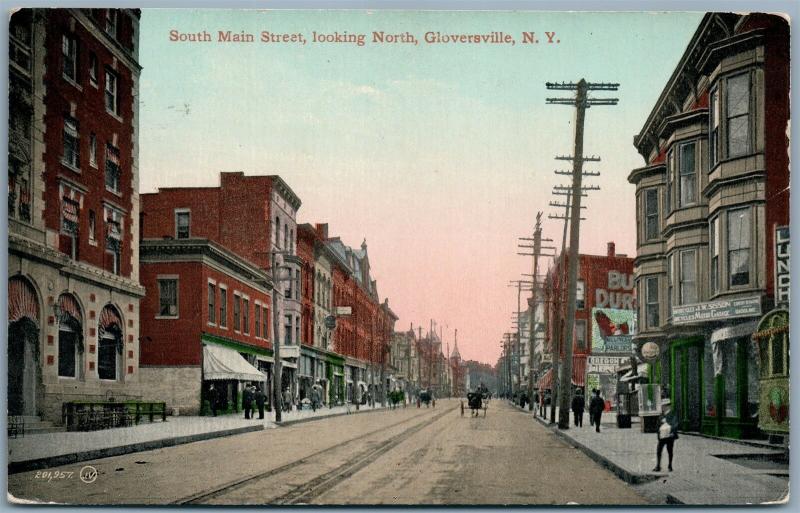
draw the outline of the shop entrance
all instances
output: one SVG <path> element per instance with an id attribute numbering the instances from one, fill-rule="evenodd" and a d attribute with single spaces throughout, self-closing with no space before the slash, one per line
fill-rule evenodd
<path id="1" fill-rule="evenodd" d="M 27 415 L 32 416 L 36 414 L 36 379 L 38 367 L 37 362 L 38 330 L 37 325 L 27 317 L 10 323 L 8 329 L 8 415 Z"/>
<path id="2" fill-rule="evenodd" d="M 679 429 L 686 431 L 700 431 L 702 414 L 702 388 L 703 350 L 703 337 L 673 341 L 671 345 L 671 388 L 672 392 L 671 397 L 672 409 L 679 422 Z"/>

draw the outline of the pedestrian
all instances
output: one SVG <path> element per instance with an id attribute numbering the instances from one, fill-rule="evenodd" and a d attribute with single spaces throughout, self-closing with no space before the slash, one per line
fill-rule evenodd
<path id="1" fill-rule="evenodd" d="M 252 403 L 254 398 L 253 395 L 253 391 L 249 385 L 244 387 L 242 399 L 244 412 L 245 414 L 245 419 L 251 419 Z"/>
<path id="2" fill-rule="evenodd" d="M 594 389 L 594 395 L 590 402 L 589 410 L 590 416 L 597 432 L 600 432 L 600 425 L 602 413 L 605 407 L 605 402 L 600 396 L 600 389 Z"/>
<path id="3" fill-rule="evenodd" d="M 259 414 L 259 419 L 264 419 L 264 414 L 266 398 L 266 395 L 261 388 L 258 388 L 255 394 L 255 400 L 258 408 Z"/>
<path id="4" fill-rule="evenodd" d="M 292 398 L 290 390 L 288 388 L 284 390 L 283 395 L 284 411 L 290 412 L 291 411 L 292 403 Z"/>
<path id="5" fill-rule="evenodd" d="M 578 389 L 576 395 L 572 398 L 571 408 L 574 414 L 574 423 L 576 427 L 582 427 L 582 421 L 585 408 L 585 400 L 581 389 Z"/>
<path id="6" fill-rule="evenodd" d="M 314 411 L 315 412 L 318 406 L 319 400 L 319 390 L 316 385 L 312 389 L 311 397 L 312 407 L 312 411 Z"/>
<path id="7" fill-rule="evenodd" d="M 661 458 L 664 446 L 666 446 L 668 455 L 668 470 L 673 472 L 673 461 L 674 441 L 678 438 L 677 423 L 670 422 L 670 420 L 667 416 L 663 416 L 657 433 L 658 439 L 656 455 L 657 457 L 657 463 L 653 471 L 657 472 L 661 471 Z"/>
<path id="8" fill-rule="evenodd" d="M 212 410 L 212 414 L 215 418 L 217 415 L 218 403 L 218 399 L 217 392 L 213 383 L 209 387 L 208 395 L 211 409 Z"/>

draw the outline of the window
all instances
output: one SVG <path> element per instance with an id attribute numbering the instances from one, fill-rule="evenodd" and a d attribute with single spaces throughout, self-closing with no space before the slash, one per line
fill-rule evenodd
<path id="1" fill-rule="evenodd" d="M 293 297 L 292 290 L 294 284 L 294 280 L 292 278 L 292 274 L 291 270 L 288 270 L 288 278 L 284 291 L 284 296 L 285 298 L 290 299 Z"/>
<path id="2" fill-rule="evenodd" d="M 76 377 L 77 345 L 77 338 L 78 334 L 68 326 L 63 323 L 59 326 L 58 355 L 58 367 L 59 377 Z"/>
<path id="3" fill-rule="evenodd" d="M 292 315 L 285 315 L 284 344 L 287 345 L 291 345 L 292 341 L 291 337 L 292 337 Z"/>
<path id="4" fill-rule="evenodd" d="M 582 280 L 578 280 L 576 284 L 576 309 L 585 309 L 585 282 Z"/>
<path id="5" fill-rule="evenodd" d="M 288 234 L 288 224 L 284 224 L 283 237 L 283 248 L 287 250 L 287 252 L 290 248 L 289 249 Z"/>
<path id="6" fill-rule="evenodd" d="M 724 411 L 725 417 L 737 417 L 739 413 L 737 397 L 738 396 L 737 389 L 737 374 L 737 343 L 735 339 L 718 342 L 721 346 L 721 353 L 723 366 L 724 386 Z"/>
<path id="7" fill-rule="evenodd" d="M 216 286 L 212 283 L 208 283 L 208 322 L 215 325 L 216 319 Z"/>
<path id="8" fill-rule="evenodd" d="M 227 327 L 227 289 L 223 287 L 220 287 L 220 295 L 219 318 L 219 325 L 222 329 Z"/>
<path id="9" fill-rule="evenodd" d="M 671 149 L 667 152 L 667 187 L 666 191 L 667 201 L 667 207 L 670 212 L 674 209 L 673 182 L 674 181 L 673 174 L 675 171 L 675 161 L 674 156 L 675 152 Z"/>
<path id="10" fill-rule="evenodd" d="M 657 239 L 659 237 L 658 214 L 658 193 L 657 189 L 653 188 L 645 191 L 645 240 Z"/>
<path id="11" fill-rule="evenodd" d="M 63 72 L 63 75 L 73 81 L 77 81 L 77 39 L 65 34 L 62 37 Z"/>
<path id="12" fill-rule="evenodd" d="M 716 401 L 717 395 L 715 390 L 716 386 L 716 378 L 714 372 L 714 364 L 713 349 L 710 341 L 706 340 L 704 350 L 703 375 L 704 399 L 704 415 L 708 417 L 717 417 L 717 412 Z"/>
<path id="13" fill-rule="evenodd" d="M 117 32 L 117 27 L 118 11 L 115 9 L 106 9 L 105 18 L 105 30 L 112 38 L 116 38 Z"/>
<path id="14" fill-rule="evenodd" d="M 262 326 L 262 330 L 263 338 L 268 339 L 269 337 L 269 332 L 268 328 L 269 324 L 269 309 L 265 306 L 263 307 Z"/>
<path id="15" fill-rule="evenodd" d="M 300 277 L 300 271 L 296 269 L 295 274 L 295 283 L 294 294 L 294 298 L 298 300 L 300 299 L 300 282 L 301 284 Z"/>
<path id="16" fill-rule="evenodd" d="M 122 241 L 122 220 L 113 213 L 109 213 L 106 222 L 106 234 L 105 247 L 108 260 L 106 263 L 106 269 L 115 274 L 120 274 L 120 257 Z"/>
<path id="17" fill-rule="evenodd" d="M 719 162 L 719 127 L 720 113 L 719 90 L 715 87 L 710 94 L 710 106 L 709 110 L 710 122 L 709 136 L 710 156 L 710 168 L 713 168 Z"/>
<path id="18" fill-rule="evenodd" d="M 689 143 L 680 145 L 680 165 L 679 188 L 680 197 L 679 202 L 679 207 L 684 207 L 696 203 L 696 186 L 695 143 Z"/>
<path id="19" fill-rule="evenodd" d="M 234 323 L 234 331 L 241 331 L 241 299 L 238 294 L 234 293 L 234 303 L 233 307 Z"/>
<path id="20" fill-rule="evenodd" d="M 656 328 L 660 327 L 659 316 L 658 279 L 658 277 L 649 277 L 645 279 L 646 311 L 646 326 L 649 328 Z"/>
<path id="21" fill-rule="evenodd" d="M 674 299 L 674 282 L 675 264 L 674 253 L 669 255 L 668 259 L 667 274 L 667 278 L 668 294 L 667 298 L 668 316 L 671 317 L 672 315 L 672 306 Z"/>
<path id="22" fill-rule="evenodd" d="M 575 342 L 575 346 L 578 351 L 586 350 L 586 320 L 576 320 L 574 328 L 575 336 L 574 338 Z"/>
<path id="23" fill-rule="evenodd" d="M 78 259 L 78 238 L 79 216 L 79 203 L 66 197 L 62 197 L 62 212 L 60 236 L 59 243 L 61 251 L 74 259 Z"/>
<path id="24" fill-rule="evenodd" d="M 710 252 L 710 290 L 714 293 L 718 293 L 720 288 L 719 277 L 719 266 L 720 244 L 719 217 L 715 217 L 710 223 L 709 231 Z"/>
<path id="25" fill-rule="evenodd" d="M 159 297 L 159 317 L 178 317 L 178 293 L 177 288 L 178 280 L 173 278 L 168 279 L 158 279 Z"/>
<path id="26" fill-rule="evenodd" d="M 89 73 L 89 77 L 91 85 L 97 85 L 97 79 L 98 63 L 96 55 L 93 53 L 90 54 Z"/>
<path id="27" fill-rule="evenodd" d="M 120 167 L 120 154 L 117 148 L 107 143 L 106 150 L 105 183 L 107 190 L 118 193 L 120 192 L 120 176 L 121 172 Z"/>
<path id="28" fill-rule="evenodd" d="M 176 239 L 186 239 L 190 237 L 190 211 L 178 211 L 175 213 L 176 227 Z"/>
<path id="29" fill-rule="evenodd" d="M 679 282 L 680 305 L 697 303 L 697 289 L 695 259 L 695 250 L 689 250 L 680 252 L 680 284 Z"/>
<path id="30" fill-rule="evenodd" d="M 96 216 L 94 210 L 89 210 L 89 232 L 88 236 L 90 242 L 96 242 Z"/>
<path id="31" fill-rule="evenodd" d="M 254 333 L 255 337 L 260 338 L 261 336 L 261 305 L 255 303 L 254 314 Z"/>
<path id="32" fill-rule="evenodd" d="M 732 210 L 728 212 L 728 228 L 727 232 L 728 246 L 728 262 L 729 286 L 749 285 L 750 251 L 750 212 L 749 208 Z"/>
<path id="33" fill-rule="evenodd" d="M 300 333 L 300 318 L 296 316 L 294 325 L 295 327 L 295 337 L 294 339 L 296 344 L 298 344 L 301 342 Z"/>
<path id="34" fill-rule="evenodd" d="M 117 75 L 110 70 L 106 70 L 105 93 L 105 106 L 107 111 L 113 114 L 118 114 L 118 90 Z"/>
<path id="35" fill-rule="evenodd" d="M 279 247 L 280 241 L 280 221 L 279 217 L 275 217 L 274 229 L 274 243 L 276 247 Z"/>
<path id="36" fill-rule="evenodd" d="M 98 375 L 99 379 L 110 380 L 117 380 L 117 343 L 113 336 L 104 336 L 99 340 L 98 357 Z"/>
<path id="37" fill-rule="evenodd" d="M 728 157 L 735 157 L 748 153 L 750 149 L 750 81 L 749 73 L 727 78 L 726 129 Z"/>
<path id="38" fill-rule="evenodd" d="M 249 334 L 250 330 L 249 319 L 250 321 L 249 314 L 249 300 L 243 297 L 242 302 L 242 317 L 243 327 L 242 332 L 245 334 Z"/>
<path id="39" fill-rule="evenodd" d="M 79 169 L 80 165 L 79 137 L 78 130 L 78 121 L 70 117 L 65 117 L 63 135 L 63 155 L 62 162 L 76 169 Z"/>
<path id="40" fill-rule="evenodd" d="M 92 167 L 97 167 L 97 152 L 96 135 L 93 133 L 90 134 L 89 149 L 89 162 Z"/>

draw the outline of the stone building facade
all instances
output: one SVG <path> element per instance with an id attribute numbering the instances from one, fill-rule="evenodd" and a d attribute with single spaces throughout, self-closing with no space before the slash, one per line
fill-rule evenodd
<path id="1" fill-rule="evenodd" d="M 140 397 L 138 364 L 139 342 L 139 302 L 144 293 L 138 274 L 138 83 L 141 68 L 138 63 L 139 11 L 134 9 L 23 9 L 10 16 L 9 100 L 9 285 L 9 413 L 60 422 L 63 403 L 74 400 L 134 399 Z"/>

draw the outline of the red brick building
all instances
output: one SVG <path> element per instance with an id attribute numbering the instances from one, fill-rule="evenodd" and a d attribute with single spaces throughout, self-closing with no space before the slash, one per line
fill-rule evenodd
<path id="1" fill-rule="evenodd" d="M 272 377 L 273 350 L 271 333 L 272 287 L 271 275 L 216 243 L 203 238 L 193 237 L 186 239 L 144 239 L 141 243 L 141 279 L 148 292 L 142 302 L 140 369 L 143 392 L 147 399 L 167 402 L 168 407 L 195 414 L 202 410 L 202 400 L 211 400 L 209 387 L 213 382 L 221 409 L 237 409 L 242 385 L 251 382 L 263 387 L 266 393 Z"/>
<path id="2" fill-rule="evenodd" d="M 104 400 L 108 397 L 136 399 L 141 396 L 138 385 L 139 299 L 145 294 L 138 277 L 138 82 L 141 69 L 138 62 L 138 28 L 140 12 L 134 9 L 24 9 L 16 12 L 10 19 L 9 104 L 9 413 L 60 421 L 62 404 L 72 400 Z"/>
<path id="3" fill-rule="evenodd" d="M 296 256 L 297 241 L 295 219 L 300 200 L 279 176 L 247 176 L 240 172 L 222 172 L 220 176 L 220 187 L 180 188 L 160 188 L 157 193 L 142 194 L 143 213 L 141 222 L 143 246 L 167 239 L 178 241 L 201 239 L 234 259 L 239 258 L 258 271 L 243 282 L 252 287 L 258 284 L 271 299 L 272 281 L 271 258 L 276 252 L 281 263 L 278 304 L 278 332 L 268 340 L 281 343 L 282 387 L 291 391 L 293 398 L 298 399 L 296 371 L 300 355 L 301 329 L 301 259 Z M 272 345 L 265 345 L 253 354 L 271 380 Z M 255 339 L 241 332 L 232 342 L 260 346 Z M 273 334 L 271 313 L 273 309 L 271 301 L 263 304 L 259 315 L 263 317 L 265 311 L 269 311 L 269 335 Z M 255 295 L 247 302 L 254 321 Z M 147 360 L 150 366 L 161 365 L 158 360 Z M 205 333 L 208 327 L 198 319 Z M 235 298 L 231 297 L 231 308 L 235 306 Z"/>
<path id="4" fill-rule="evenodd" d="M 607 319 L 620 315 L 632 318 L 633 322 L 627 322 L 625 330 L 632 335 L 636 328 L 636 298 L 633 279 L 633 258 L 616 254 L 614 243 L 609 241 L 607 255 L 579 255 L 579 260 L 573 347 L 572 384 L 578 387 L 585 387 L 587 374 L 610 374 L 608 366 L 610 361 L 626 362 L 632 353 L 629 343 L 625 351 L 605 346 L 603 329 L 608 330 Z M 545 353 L 549 355 L 548 360 L 552 362 L 553 342 L 562 335 L 565 311 L 559 302 L 565 285 L 564 278 L 568 270 L 569 260 L 565 254 L 556 258 L 553 266 L 548 270 L 546 280 L 545 322 L 546 326 Z M 590 354 L 602 358 L 605 366 L 602 371 L 589 365 Z M 547 389 L 552 381 L 552 372 L 547 372 L 541 380 Z M 610 389 L 604 392 L 604 398 L 614 394 Z M 594 382 L 589 388 L 599 386 Z M 560 354 L 564 355 L 563 345 Z"/>

